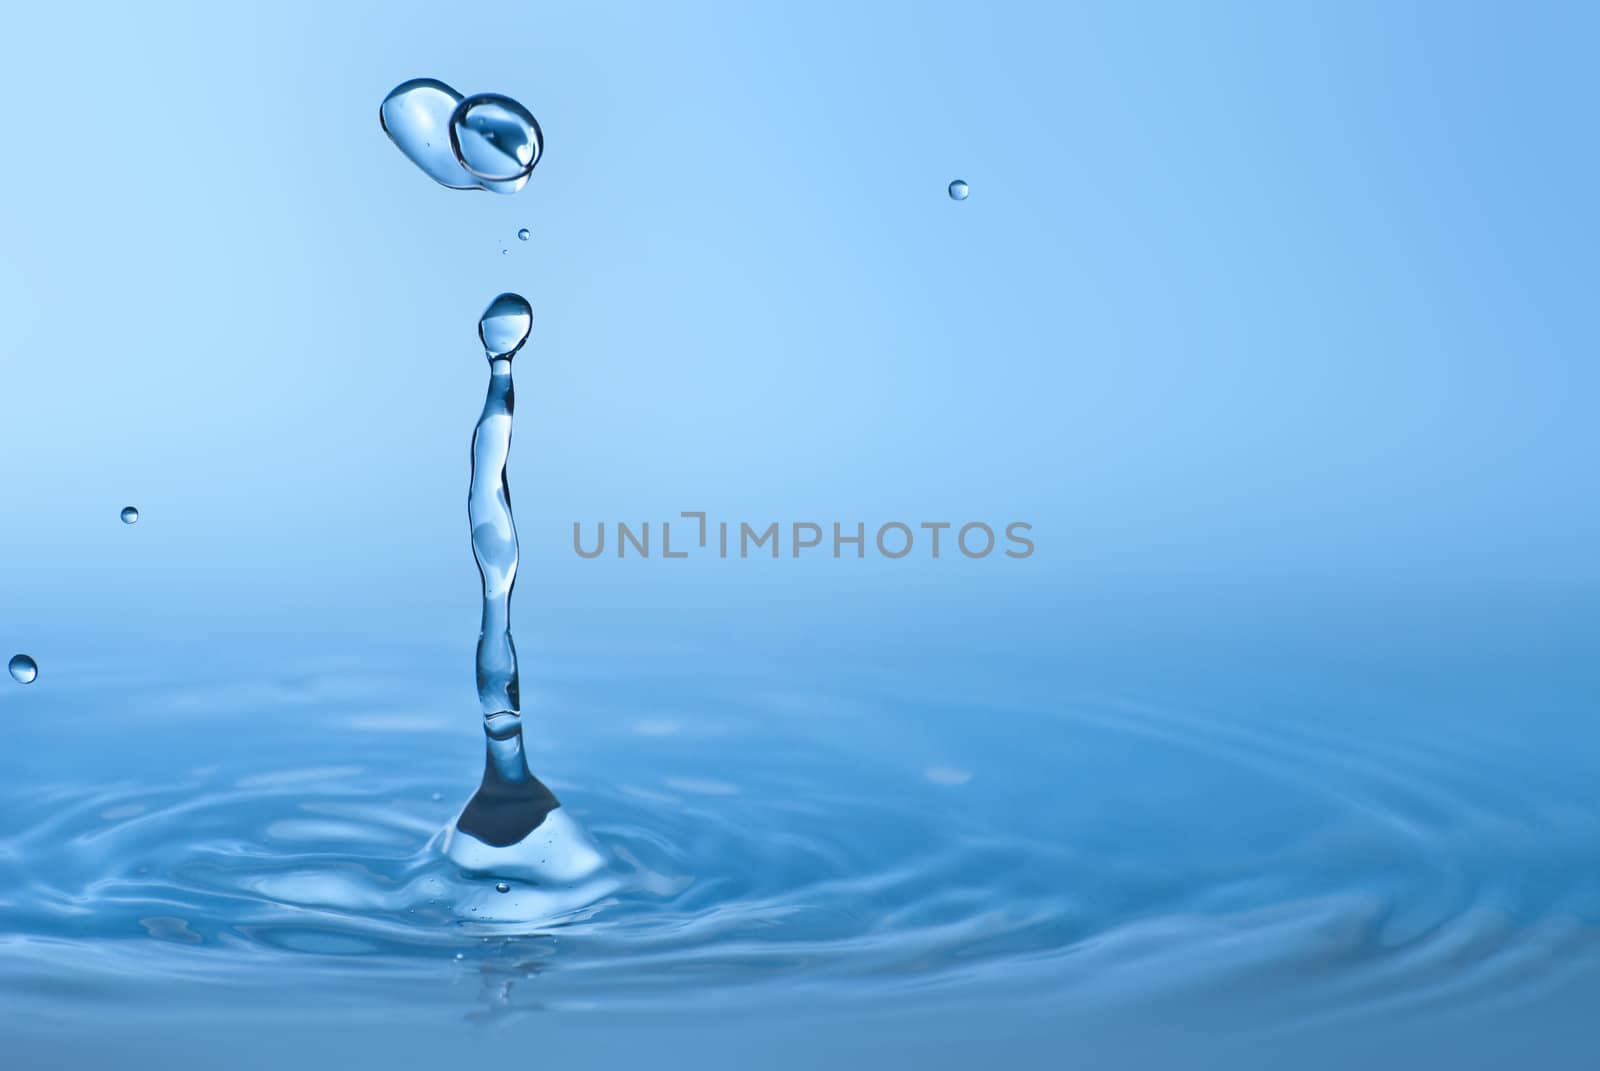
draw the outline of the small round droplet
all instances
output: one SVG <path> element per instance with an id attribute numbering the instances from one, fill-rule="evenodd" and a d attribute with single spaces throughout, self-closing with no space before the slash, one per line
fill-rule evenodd
<path id="1" fill-rule="evenodd" d="M 531 229 L 524 227 L 517 230 L 517 236 L 520 241 L 528 241 L 531 236 Z"/>
<path id="2" fill-rule="evenodd" d="M 9 660 L 8 667 L 9 673 L 18 683 L 27 684 L 32 683 L 38 676 L 38 667 L 36 661 L 31 657 L 25 654 L 16 654 Z"/>
<path id="3" fill-rule="evenodd" d="M 500 249 L 501 255 L 508 255 L 509 251 L 507 248 Z"/>
<path id="4" fill-rule="evenodd" d="M 137 523 L 139 519 L 139 512 L 137 508 L 133 506 L 126 506 L 120 512 L 120 518 L 123 523 L 129 525 Z"/>
<path id="5" fill-rule="evenodd" d="M 961 179 L 957 179 L 950 182 L 948 188 L 949 197 L 953 200 L 959 201 L 963 201 L 967 199 L 969 195 L 969 186 L 967 182 Z"/>
<path id="6" fill-rule="evenodd" d="M 487 93 L 467 97 L 457 105 L 450 119 L 450 142 L 457 161 L 470 173 L 480 179 L 495 183 L 516 183 L 526 178 L 536 165 L 542 152 L 542 133 L 536 120 L 520 103 L 502 95 Z"/>
<path id="7" fill-rule="evenodd" d="M 497 892 L 504 894 L 510 892 L 510 885 L 505 882 L 498 882 L 495 887 Z"/>
<path id="8" fill-rule="evenodd" d="M 480 318 L 479 334 L 489 360 L 512 358 L 527 340 L 532 324 L 532 310 L 526 299 L 517 294 L 502 293 L 491 302 Z"/>

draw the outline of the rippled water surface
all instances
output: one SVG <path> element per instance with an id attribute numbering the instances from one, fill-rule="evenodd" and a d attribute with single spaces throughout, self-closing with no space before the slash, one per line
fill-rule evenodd
<path id="1" fill-rule="evenodd" d="M 575 889 L 466 878 L 426 847 L 474 787 L 480 742 L 473 711 L 413 659 L 386 665 L 328 663 L 293 673 L 171 679 L 132 667 L 53 679 L 7 696 L 0 829 L 0 1018 L 17 1026 L 84 1014 L 152 1022 L 180 1007 L 309 1022 L 493 1023 L 621 1014 L 765 1016 L 904 1014 L 959 1008 L 931 1032 L 970 1022 L 1092 1023 L 1153 1009 L 1249 1009 L 1240 1029 L 1264 1042 L 1324 1030 L 1361 1034 L 1386 1021 L 1458 1023 L 1544 1010 L 1600 989 L 1600 782 L 1591 748 L 1562 748 L 1564 716 L 1530 704 L 1525 722 L 1473 720 L 1454 690 L 1423 692 L 1366 678 L 1347 695 L 1279 693 L 1252 706 L 1232 691 L 1178 705 L 1114 694 L 1042 695 L 975 672 L 954 686 L 907 691 L 904 676 L 816 674 L 810 686 L 779 688 L 758 677 L 573 671 L 544 677 L 528 704 L 535 768 L 610 854 L 609 872 Z"/>

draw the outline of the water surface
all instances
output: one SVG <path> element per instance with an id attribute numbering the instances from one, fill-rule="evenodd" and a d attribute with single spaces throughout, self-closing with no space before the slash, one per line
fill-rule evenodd
<path id="1" fill-rule="evenodd" d="M 1522 721 L 1469 716 L 1458 688 L 1389 685 L 1371 671 L 1350 675 L 1347 694 L 1297 690 L 1265 676 L 1257 701 L 1240 703 L 1241 682 L 1214 671 L 1170 696 L 1052 690 L 1052 674 L 997 673 L 981 658 L 922 683 L 891 670 L 730 671 L 725 650 L 619 669 L 596 661 L 542 669 L 527 706 L 532 764 L 609 857 L 603 880 L 566 888 L 462 874 L 427 847 L 477 780 L 477 715 L 423 658 L 300 661 L 294 672 L 237 677 L 114 665 L 7 703 L 0 829 L 0 1018 L 21 1035 L 85 1015 L 135 1033 L 200 1015 L 265 1024 L 340 1022 L 381 1047 L 390 1024 L 468 1031 L 525 1021 L 529 1036 L 583 1034 L 584 1022 L 735 1015 L 780 1033 L 820 1016 L 847 1052 L 891 1035 L 897 1016 L 920 1037 L 970 1037 L 1003 1022 L 1027 1055 L 1153 1043 L 1161 1027 L 1108 1033 L 1117 1022 L 1163 1023 L 1245 1051 L 1418 1031 L 1553 1018 L 1551 1038 L 1573 1026 L 1557 1010 L 1600 986 L 1600 779 L 1592 749 L 1560 746 L 1577 684 L 1546 679 Z"/>

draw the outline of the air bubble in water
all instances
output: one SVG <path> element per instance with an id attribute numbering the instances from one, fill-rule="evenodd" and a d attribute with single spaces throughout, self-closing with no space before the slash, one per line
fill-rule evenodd
<path id="1" fill-rule="evenodd" d="M 505 882 L 498 882 L 495 887 L 497 892 L 504 894 L 505 893 L 509 893 L 510 889 L 510 885 Z"/>
<path id="2" fill-rule="evenodd" d="M 517 230 L 517 237 L 522 241 L 528 241 L 531 236 L 530 228 L 524 227 Z"/>
<path id="3" fill-rule="evenodd" d="M 503 293 L 492 300 L 480 318 L 479 335 L 490 360 L 508 359 L 514 356 L 525 342 L 531 330 L 532 310 L 527 300 L 517 294 Z"/>
<path id="4" fill-rule="evenodd" d="M 139 519 L 139 512 L 137 508 L 133 506 L 126 506 L 120 512 L 120 519 L 125 524 L 131 525 L 136 523 Z"/>
<path id="5" fill-rule="evenodd" d="M 536 120 L 521 104 L 505 96 L 485 92 L 461 100 L 450 117 L 449 128 L 450 144 L 458 163 L 486 187 L 497 192 L 511 193 L 520 188 L 536 165 L 542 152 L 542 133 Z"/>
<path id="6" fill-rule="evenodd" d="M 16 654 L 9 660 L 8 667 L 10 674 L 18 683 L 27 684 L 33 682 L 38 676 L 38 667 L 36 661 L 31 657 L 25 654 Z"/>
<path id="7" fill-rule="evenodd" d="M 969 195 L 969 186 L 967 182 L 961 179 L 957 179 L 950 182 L 948 189 L 948 194 L 952 200 L 963 201 L 967 199 Z"/>

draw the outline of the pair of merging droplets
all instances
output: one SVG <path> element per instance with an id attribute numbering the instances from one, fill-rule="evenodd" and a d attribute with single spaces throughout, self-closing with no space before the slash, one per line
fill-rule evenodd
<path id="1" fill-rule="evenodd" d="M 400 83 L 385 98 L 379 111 L 383 129 L 403 153 L 424 172 L 440 184 L 453 189 L 481 189 L 509 195 L 523 188 L 542 154 L 543 136 L 535 117 L 518 102 L 501 94 L 485 93 L 464 97 L 451 87 L 435 79 L 421 78 Z"/>

